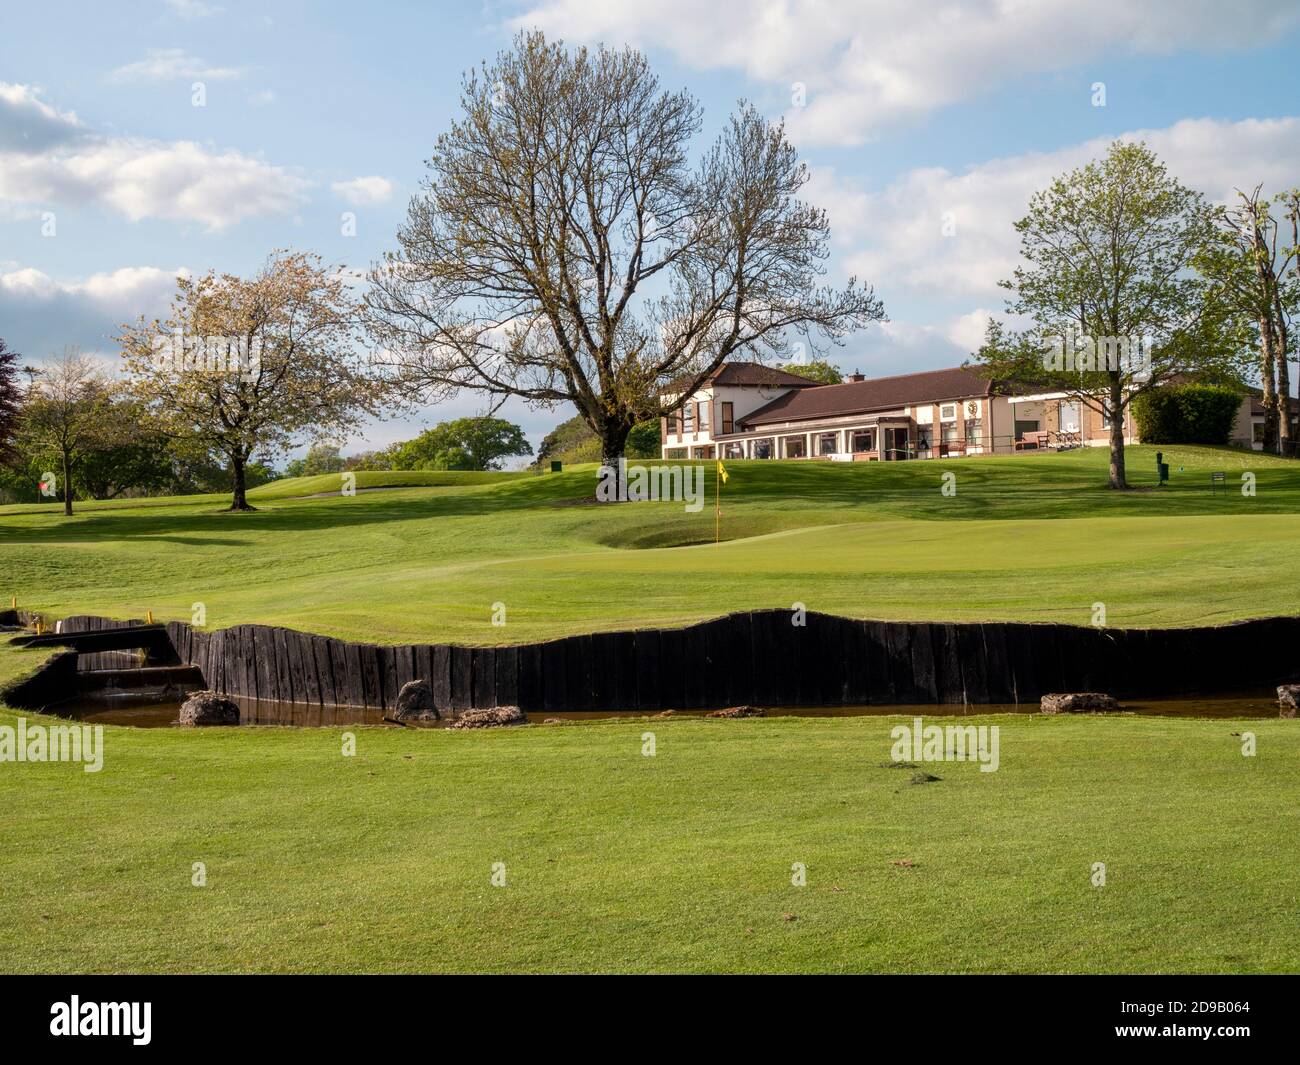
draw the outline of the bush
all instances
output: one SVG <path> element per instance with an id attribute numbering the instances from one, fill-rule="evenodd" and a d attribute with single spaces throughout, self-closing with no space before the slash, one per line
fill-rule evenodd
<path id="1" fill-rule="evenodd" d="M 1236 390 L 1223 386 L 1195 384 L 1159 388 L 1139 395 L 1133 402 L 1133 414 L 1143 444 L 1227 444 L 1244 396 Z"/>

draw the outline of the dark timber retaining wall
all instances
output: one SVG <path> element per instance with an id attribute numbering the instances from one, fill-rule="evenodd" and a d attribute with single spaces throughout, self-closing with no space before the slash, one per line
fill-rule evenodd
<path id="1" fill-rule="evenodd" d="M 682 629 L 631 631 L 574 636 L 534 645 L 491 647 L 362 644 L 256 624 L 206 632 L 176 621 L 166 625 L 180 662 L 198 666 L 211 690 L 264 700 L 391 709 L 401 685 L 414 678 L 429 679 L 438 708 L 451 711 L 517 703 L 524 711 L 705 709 L 741 704 L 793 706 L 1035 702 L 1047 691 L 1101 690 L 1123 697 L 1223 692 L 1266 687 L 1300 678 L 1300 617 L 1268 618 L 1209 628 L 1118 630 L 1048 624 L 876 622 L 807 613 L 805 626 L 793 626 L 790 610 L 733 614 Z M 77 630 L 97 627 L 98 619 L 81 616 L 64 622 Z"/>
<path id="2" fill-rule="evenodd" d="M 631 631 L 574 636 L 534 645 L 471 648 L 444 644 L 385 646 L 355 643 L 254 624 L 207 633 L 178 622 L 167 626 L 181 661 L 199 666 L 210 688 L 226 693 L 278 701 L 392 708 L 399 688 L 413 678 L 429 679 L 438 708 L 455 710 L 516 704 L 526 711 L 706 709 L 741 704 L 788 706 L 1035 702 L 1048 691 L 1102 690 L 1124 697 L 1234 691 L 1277 684 L 1295 678 L 1300 656 L 1300 617 L 1263 619 L 1211 628 L 1109 630 L 1049 624 L 865 622 L 809 612 L 804 626 L 793 626 L 789 610 L 733 614 L 682 629 Z"/>

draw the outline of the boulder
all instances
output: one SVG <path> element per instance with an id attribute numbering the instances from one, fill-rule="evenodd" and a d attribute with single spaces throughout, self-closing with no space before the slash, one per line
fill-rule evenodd
<path id="1" fill-rule="evenodd" d="M 200 690 L 191 693 L 180 708 L 177 723 L 184 726 L 238 725 L 240 721 L 240 713 L 238 705 L 231 700 L 212 691 Z"/>
<path id="2" fill-rule="evenodd" d="M 435 705 L 432 690 L 428 681 L 423 679 L 415 679 L 404 684 L 397 695 L 393 717 L 396 721 L 413 720 L 440 720 L 440 715 Z"/>
<path id="3" fill-rule="evenodd" d="M 1300 684 L 1287 684 L 1277 687 L 1277 693 L 1280 710 L 1280 718 L 1297 718 L 1297 712 L 1300 708 Z"/>
<path id="4" fill-rule="evenodd" d="M 732 719 L 758 717 L 765 717 L 765 711 L 760 708 L 742 705 L 714 711 L 705 716 L 712 718 Z"/>
<path id="5" fill-rule="evenodd" d="M 1096 692 L 1079 692 L 1077 693 L 1058 693 L 1044 694 L 1040 701 L 1041 712 L 1049 714 L 1104 711 L 1119 709 L 1119 704 L 1112 695 Z"/>
<path id="6" fill-rule="evenodd" d="M 518 706 L 506 706 L 488 709 L 468 710 L 456 717 L 448 727 L 458 729 L 478 728 L 504 726 L 525 723 L 527 717 Z"/>

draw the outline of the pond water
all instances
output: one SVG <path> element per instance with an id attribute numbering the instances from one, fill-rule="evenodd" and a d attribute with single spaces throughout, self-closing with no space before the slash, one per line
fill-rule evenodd
<path id="1" fill-rule="evenodd" d="M 142 699 L 132 692 L 83 696 L 49 708 L 52 713 L 86 722 L 141 727 L 170 727 L 176 722 L 180 699 Z M 1229 695 L 1122 701 L 1122 713 L 1193 718 L 1277 718 L 1278 712 L 1276 694 L 1270 690 Z M 384 724 L 383 711 L 370 709 L 270 702 L 235 697 L 241 709 L 241 725 L 317 727 Z M 1038 704 L 933 705 L 767 708 L 768 716 L 840 717 L 893 716 L 956 717 L 966 715 L 1007 714 L 1039 714 Z M 539 712 L 527 714 L 530 723 L 540 723 L 547 719 L 582 721 L 652 716 L 644 711 L 615 712 Z M 444 728 L 449 721 L 409 723 L 408 727 Z M 707 711 L 677 711 L 674 716 L 703 716 Z"/>

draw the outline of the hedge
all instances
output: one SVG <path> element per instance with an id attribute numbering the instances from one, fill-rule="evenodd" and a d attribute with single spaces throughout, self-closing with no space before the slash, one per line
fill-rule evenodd
<path id="1" fill-rule="evenodd" d="M 1188 384 L 1158 388 L 1140 395 L 1133 401 L 1133 414 L 1142 442 L 1150 444 L 1225 444 L 1229 441 L 1243 397 L 1234 389 L 1222 386 Z"/>

